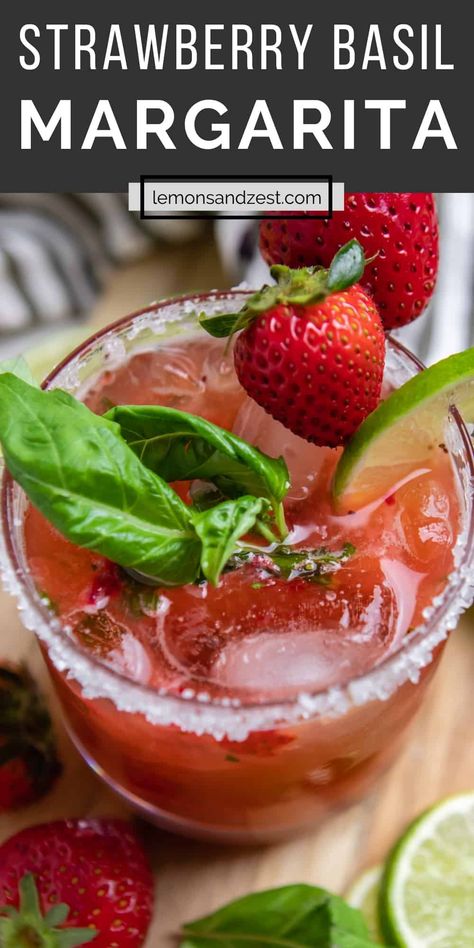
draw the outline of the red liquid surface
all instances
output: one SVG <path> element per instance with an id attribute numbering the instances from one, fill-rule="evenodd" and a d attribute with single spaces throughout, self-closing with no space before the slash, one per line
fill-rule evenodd
<path id="1" fill-rule="evenodd" d="M 323 546 L 336 551 L 350 541 L 357 551 L 320 585 L 300 577 L 289 581 L 274 575 L 260 559 L 222 576 L 218 589 L 206 584 L 156 589 L 133 582 L 116 566 L 67 542 L 30 506 L 25 521 L 26 552 L 36 584 L 83 648 L 124 675 L 162 693 L 258 701 L 279 700 L 341 684 L 379 664 L 422 619 L 423 610 L 442 589 L 453 566 L 452 548 L 459 528 L 460 511 L 450 459 L 441 448 L 434 455 L 431 468 L 416 472 L 387 498 L 353 515 L 335 516 L 329 487 L 339 452 L 310 446 L 275 422 L 244 394 L 218 340 L 192 338 L 150 353 L 136 355 L 120 369 L 104 374 L 88 398 L 88 405 L 99 413 L 118 403 L 164 404 L 200 415 L 235 432 L 273 455 L 285 454 L 293 482 L 284 506 L 293 544 L 305 549 Z M 85 701 L 78 688 L 54 672 L 73 728 L 87 752 L 121 787 L 175 820 L 188 820 L 214 834 L 236 829 L 246 835 L 306 823 L 330 803 L 353 795 L 379 769 L 418 702 L 421 689 L 408 684 L 384 706 L 385 721 L 376 727 L 366 707 L 323 729 L 311 723 L 252 734 L 243 743 L 181 733 L 177 728 L 153 727 L 139 715 L 123 715 L 107 701 Z M 180 484 L 179 491 L 186 499 L 189 485 Z M 242 781 L 238 780 L 236 762 L 241 764 Z"/>

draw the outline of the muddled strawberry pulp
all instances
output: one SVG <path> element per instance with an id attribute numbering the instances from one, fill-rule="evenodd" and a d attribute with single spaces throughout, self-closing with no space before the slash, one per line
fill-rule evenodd
<path id="1" fill-rule="evenodd" d="M 340 451 L 314 447 L 272 419 L 244 393 L 236 377 L 231 356 L 224 355 L 225 342 L 202 335 L 168 343 L 157 350 L 137 354 L 119 368 L 104 373 L 87 395 L 87 405 L 100 414 L 116 404 L 160 404 L 197 414 L 236 433 L 272 456 L 284 455 L 293 481 L 284 505 L 293 551 L 325 548 L 338 554 L 350 543 L 355 551 L 315 576 L 302 568 L 282 569 L 262 550 L 235 559 L 216 588 L 205 582 L 181 587 L 155 588 L 132 579 L 123 570 L 94 553 L 75 547 L 58 534 L 32 506 L 25 519 L 26 554 L 37 586 L 83 648 L 132 679 L 162 692 L 257 701 L 278 700 L 340 684 L 371 669 L 397 648 L 408 631 L 422 622 L 423 610 L 442 589 L 453 566 L 453 545 L 458 532 L 460 512 L 450 458 L 441 445 L 434 453 L 430 467 L 415 472 L 386 497 L 357 512 L 338 517 L 331 501 L 331 480 Z M 175 485 L 183 498 L 189 499 L 190 484 Z"/>

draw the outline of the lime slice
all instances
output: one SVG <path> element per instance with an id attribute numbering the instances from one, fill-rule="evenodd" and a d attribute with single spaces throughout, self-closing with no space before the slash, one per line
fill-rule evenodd
<path id="1" fill-rule="evenodd" d="M 474 423 L 474 347 L 442 360 L 409 380 L 391 394 L 366 418 L 345 448 L 338 462 L 333 483 L 333 494 L 338 510 L 355 510 L 392 491 L 394 486 L 415 470 L 427 464 L 434 449 L 444 441 L 450 406 L 456 405 L 467 423 Z"/>
<path id="2" fill-rule="evenodd" d="M 378 942 L 382 939 L 379 923 L 378 901 L 379 899 L 380 881 L 383 873 L 383 865 L 378 865 L 363 872 L 354 882 L 346 895 L 347 902 L 353 907 L 361 911 L 368 927 L 370 935 Z"/>
<path id="3" fill-rule="evenodd" d="M 386 940 L 390 944 L 410 948 L 471 948 L 474 944 L 474 792 L 448 798 L 427 811 L 411 824 L 390 855 L 383 875 L 380 905 L 381 919 Z"/>

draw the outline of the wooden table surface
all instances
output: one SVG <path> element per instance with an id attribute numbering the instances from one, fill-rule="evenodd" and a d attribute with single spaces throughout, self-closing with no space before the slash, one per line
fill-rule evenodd
<path id="1" fill-rule="evenodd" d="M 342 893 L 361 870 L 383 859 L 389 847 L 410 818 L 440 797 L 474 787 L 474 755 L 472 749 L 474 706 L 472 699 L 474 676 L 474 616 L 466 615 L 451 638 L 425 704 L 412 727 L 404 751 L 366 801 L 330 818 L 305 837 L 269 847 L 230 848 L 188 841 L 154 829 L 147 830 L 147 844 L 156 874 L 156 911 L 146 948 L 170 948 L 181 923 L 217 908 L 221 904 L 250 891 L 300 881 L 321 885 Z M 127 807 L 107 789 L 80 759 L 64 731 L 61 713 L 48 682 L 46 672 L 33 636 L 22 628 L 13 599 L 0 592 L 0 658 L 25 659 L 50 696 L 65 772 L 49 796 L 37 805 L 0 818 L 0 841 L 28 824 L 69 816 L 127 815 Z M 212 244 L 201 242 L 177 251 L 161 252 L 159 258 L 143 262 L 115 276 L 92 316 L 93 324 L 104 323 L 165 294 L 226 285 L 227 278 L 221 273 Z"/>

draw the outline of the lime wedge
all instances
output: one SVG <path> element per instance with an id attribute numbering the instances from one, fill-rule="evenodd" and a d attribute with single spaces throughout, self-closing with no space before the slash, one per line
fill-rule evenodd
<path id="1" fill-rule="evenodd" d="M 474 792 L 449 797 L 427 811 L 411 824 L 388 858 L 381 886 L 380 909 L 382 926 L 387 943 L 406 948 L 471 948 L 474 944 Z"/>
<path id="2" fill-rule="evenodd" d="M 346 894 L 346 900 L 352 907 L 361 910 L 369 930 L 370 935 L 379 943 L 382 937 L 379 922 L 378 902 L 379 898 L 380 882 L 383 871 L 383 866 L 378 865 L 363 872 L 354 882 Z"/>
<path id="3" fill-rule="evenodd" d="M 333 494 L 338 510 L 355 510 L 390 492 L 396 484 L 418 467 L 422 468 L 429 460 L 434 449 L 444 441 L 450 406 L 456 406 L 467 423 L 474 423 L 474 347 L 442 360 L 409 380 L 391 394 L 366 418 L 345 448 L 338 462 L 333 483 Z"/>

